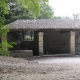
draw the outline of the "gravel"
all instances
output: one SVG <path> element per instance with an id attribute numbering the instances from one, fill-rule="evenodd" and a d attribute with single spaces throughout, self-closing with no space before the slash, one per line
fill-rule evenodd
<path id="1" fill-rule="evenodd" d="M 20 58 L 6 57 L 0 56 L 0 80 L 80 80 L 80 57 L 45 57 L 39 58 L 41 57 L 37 58 Z"/>

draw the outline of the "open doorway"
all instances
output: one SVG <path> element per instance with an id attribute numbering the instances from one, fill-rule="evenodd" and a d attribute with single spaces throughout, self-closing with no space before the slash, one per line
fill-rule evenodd
<path id="1" fill-rule="evenodd" d="M 70 31 L 59 31 L 51 30 L 48 30 L 44 31 L 44 55 L 48 55 L 47 54 L 49 55 L 58 54 L 63 54 L 70 53 Z"/>

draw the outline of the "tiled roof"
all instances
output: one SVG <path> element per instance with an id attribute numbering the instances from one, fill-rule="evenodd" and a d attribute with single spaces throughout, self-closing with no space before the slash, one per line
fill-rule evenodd
<path id="1" fill-rule="evenodd" d="M 12 23 L 8 24 L 10 31 L 12 29 L 16 30 L 14 29 L 18 29 L 22 30 L 25 29 L 23 30 L 28 29 L 38 30 L 41 29 L 80 29 L 80 20 L 78 19 L 74 20 L 76 19 L 32 19 L 34 20 L 30 19 L 32 20 L 27 19 L 23 19 L 21 20 L 17 20 Z"/>

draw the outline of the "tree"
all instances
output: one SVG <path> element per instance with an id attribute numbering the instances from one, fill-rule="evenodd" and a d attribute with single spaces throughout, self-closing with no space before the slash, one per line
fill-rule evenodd
<path id="1" fill-rule="evenodd" d="M 40 8 L 40 12 L 38 16 L 37 17 L 37 18 L 42 19 L 46 19 L 53 18 L 54 13 L 52 8 L 50 8 L 52 7 L 47 4 L 45 4 L 41 3 L 40 6 L 41 4 Z"/>
<path id="2" fill-rule="evenodd" d="M 72 19 L 68 16 L 62 16 L 64 17 L 58 16 L 54 16 L 54 19 Z"/>
<path id="3" fill-rule="evenodd" d="M 8 13 L 8 6 L 6 4 L 7 0 L 1 0 L 0 3 L 0 34 L 6 33 L 7 31 L 8 30 L 5 31 L 3 27 L 4 25 L 4 23 L 5 19 L 4 14 Z M 0 36 L 1 38 L 1 34 Z M 3 28 L 3 29 L 2 29 L 2 28 Z"/>
<path id="4" fill-rule="evenodd" d="M 62 17 L 60 16 L 54 16 L 54 19 L 62 19 Z"/>
<path id="5" fill-rule="evenodd" d="M 9 9 L 8 14 L 5 14 L 6 21 L 5 22 L 6 24 L 14 21 L 17 19 L 22 18 L 28 17 L 28 12 L 32 14 L 33 14 L 34 17 L 36 17 L 36 16 L 39 12 L 40 8 L 40 4 L 39 4 L 38 0 L 8 0 L 7 5 L 8 3 Z"/>
<path id="6" fill-rule="evenodd" d="M 31 10 L 26 9 L 25 7 L 19 7 L 19 5 L 15 3 L 15 1 L 14 0 L 11 0 L 8 2 L 9 8 L 10 8 L 9 13 L 5 15 L 6 21 L 5 22 L 7 25 L 9 23 L 15 21 L 16 19 L 52 18 L 53 17 L 53 11 L 52 8 L 48 4 L 43 2 L 43 0 L 39 0 L 40 5 L 39 3 L 40 11 L 38 10 L 39 8 L 37 10 L 38 12 L 36 13 L 36 15 L 34 15 L 35 13 L 33 14 L 33 12 L 35 12 L 35 11 L 32 11 L 32 7 Z M 46 14 L 46 15 L 45 15 Z M 36 16 L 37 15 L 37 16 Z"/>
<path id="7" fill-rule="evenodd" d="M 80 19 L 80 14 L 73 14 L 73 19 Z"/>
<path id="8" fill-rule="evenodd" d="M 38 0 L 2 0 L 0 1 L 0 27 L 3 27 L 4 24 L 4 21 L 5 21 L 5 14 L 9 14 L 9 11 L 16 11 L 12 9 L 11 7 L 15 7 L 14 9 L 15 9 L 17 10 L 20 11 L 20 9 L 23 9 L 24 8 L 33 13 L 35 17 L 39 13 L 39 10 L 40 10 L 40 5 Z M 43 1 L 47 1 L 47 0 L 43 0 Z M 14 5 L 16 5 L 14 6 Z M 16 6 L 16 7 L 15 6 Z"/>
<path id="9" fill-rule="evenodd" d="M 18 16 L 13 16 L 15 11 L 15 15 L 16 13 L 22 11 L 24 14 L 25 12 L 29 12 L 30 15 L 32 15 L 33 14 L 34 17 L 36 17 L 36 15 L 38 15 L 39 14 L 39 10 L 40 10 L 40 1 L 37 0 L 2 0 L 0 1 L 0 11 L 1 13 L 0 13 L 0 16 L 1 18 L 0 19 L 1 19 L 1 21 L 3 21 L 4 22 L 5 19 L 3 19 L 3 18 L 6 18 L 8 20 L 8 18 L 7 17 L 10 17 L 10 15 L 13 16 L 13 17 L 10 18 L 14 18 Z M 48 0 L 41 0 L 43 3 L 47 2 Z M 7 14 L 6 16 L 5 14 Z M 2 18 L 2 17 L 4 17 Z M 2 22 L 1 22 L 2 23 Z"/>

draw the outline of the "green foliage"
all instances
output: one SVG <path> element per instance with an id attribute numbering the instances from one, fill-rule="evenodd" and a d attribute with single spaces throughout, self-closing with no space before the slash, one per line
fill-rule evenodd
<path id="1" fill-rule="evenodd" d="M 8 48 L 13 48 L 13 46 L 12 45 L 17 43 L 13 42 L 9 42 L 9 43 L 5 41 L 6 42 L 2 42 L 0 45 L 0 55 L 5 56 L 9 56 L 10 54 L 10 52 L 9 51 L 5 51 L 5 46 Z"/>
<path id="2" fill-rule="evenodd" d="M 42 19 L 46 19 L 53 18 L 54 13 L 52 8 L 47 4 L 45 4 L 41 3 L 40 12 L 40 13 L 37 17 L 37 18 Z"/>
<path id="3" fill-rule="evenodd" d="M 62 19 L 62 17 L 58 16 L 54 16 L 54 19 Z"/>
<path id="4" fill-rule="evenodd" d="M 5 32 L 2 31 L 4 31 L 3 28 L 5 19 L 4 14 L 7 14 L 8 12 L 8 5 L 5 3 L 9 0 L 0 0 L 0 34 Z M 6 30 L 6 32 L 7 32 L 7 31 Z"/>
<path id="5" fill-rule="evenodd" d="M 8 13 L 8 5 L 5 3 L 9 0 L 0 0 L 0 15 L 2 15 Z"/>
<path id="6" fill-rule="evenodd" d="M 17 3 L 14 5 L 19 7 L 18 8 L 19 10 L 24 8 L 33 13 L 34 17 L 35 16 L 39 13 L 40 7 L 38 0 L 13 0 Z"/>
<path id="7" fill-rule="evenodd" d="M 0 39 L 2 35 L 3 36 L 9 32 L 9 28 L 8 30 L 7 26 L 5 26 L 1 28 L 0 31 L 0 35 L 1 33 L 0 37 Z"/>
<path id="8" fill-rule="evenodd" d="M 0 55 L 5 56 L 9 56 L 10 54 L 10 52 L 9 51 L 5 51 L 4 48 L 0 48 Z"/>
<path id="9" fill-rule="evenodd" d="M 51 18 L 53 14 L 51 10 L 52 10 L 51 7 L 47 10 L 45 11 L 46 10 L 40 11 L 45 7 L 41 5 L 49 5 L 45 3 L 47 2 L 45 1 L 49 1 L 47 0 L 10 0 L 13 1 L 11 2 L 15 4 L 11 5 L 8 4 L 10 8 L 9 12 L 10 13 L 5 15 L 6 21 L 5 23 L 7 24 L 16 20 L 17 19 L 33 19 L 37 17 L 38 19 L 38 15 L 40 17 L 39 18 L 46 13 L 46 17 L 47 15 L 49 19 L 50 18 Z M 10 2 L 11 1 L 7 2 L 10 3 Z M 43 12 L 44 14 L 41 13 Z M 24 5 L 23 6 L 23 4 L 24 4 Z M 39 13 L 40 13 L 41 14 L 39 14 Z M 45 12 L 45 13 L 44 13 L 44 12 Z"/>
<path id="10" fill-rule="evenodd" d="M 34 37 L 30 38 L 32 37 L 28 37 L 24 39 L 27 41 L 34 41 Z"/>
<path id="11" fill-rule="evenodd" d="M 0 18 L 0 29 L 4 24 L 4 19 L 1 15 Z"/>

